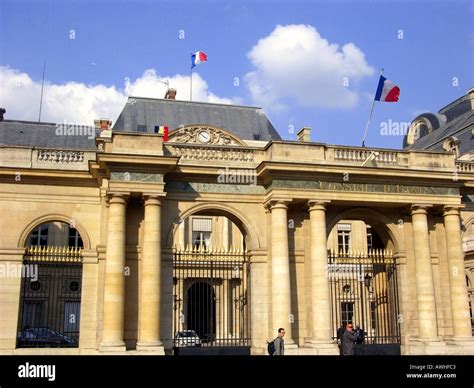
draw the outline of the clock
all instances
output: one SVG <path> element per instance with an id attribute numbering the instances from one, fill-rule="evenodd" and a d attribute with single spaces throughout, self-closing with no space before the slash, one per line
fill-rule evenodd
<path id="1" fill-rule="evenodd" d="M 205 130 L 203 130 L 199 132 L 197 136 L 198 141 L 202 143 L 206 143 L 210 142 L 211 138 L 211 134 L 207 131 Z"/>

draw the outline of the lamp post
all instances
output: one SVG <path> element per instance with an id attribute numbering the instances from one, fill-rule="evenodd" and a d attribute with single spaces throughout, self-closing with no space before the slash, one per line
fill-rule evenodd
<path id="1" fill-rule="evenodd" d="M 371 293 L 373 292 L 372 285 L 372 281 L 373 281 L 372 277 L 368 274 L 367 273 L 364 277 L 364 283 L 370 294 Z"/>

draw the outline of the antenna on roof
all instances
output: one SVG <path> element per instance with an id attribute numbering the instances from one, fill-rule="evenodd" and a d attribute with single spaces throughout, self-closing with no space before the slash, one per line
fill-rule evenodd
<path id="1" fill-rule="evenodd" d="M 45 75 L 46 59 L 44 59 L 43 71 L 42 78 L 41 94 L 40 99 L 39 116 L 39 117 L 38 121 L 41 122 L 42 103 L 43 98 L 44 82 Z"/>

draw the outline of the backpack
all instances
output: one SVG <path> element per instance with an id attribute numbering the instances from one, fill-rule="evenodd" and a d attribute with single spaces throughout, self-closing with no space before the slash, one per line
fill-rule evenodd
<path id="1" fill-rule="evenodd" d="M 276 351 L 275 344 L 274 340 L 267 342 L 267 350 L 269 355 L 272 356 L 275 352 Z"/>

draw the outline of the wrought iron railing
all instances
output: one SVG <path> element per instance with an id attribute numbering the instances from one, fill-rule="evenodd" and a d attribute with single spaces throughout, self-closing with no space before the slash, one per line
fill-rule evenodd
<path id="1" fill-rule="evenodd" d="M 332 316 L 333 338 L 339 340 L 346 324 L 350 323 L 359 327 L 359 345 L 380 344 L 400 344 L 400 320 L 396 264 L 391 252 L 385 249 L 374 249 L 369 251 L 329 252 L 327 274 L 329 279 L 332 310 Z"/>
<path id="2" fill-rule="evenodd" d="M 22 279 L 19 320 L 17 336 L 17 347 L 21 348 L 26 347 L 78 347 L 79 341 L 80 314 L 82 283 L 82 256 L 80 248 L 70 247 L 40 246 L 27 247 L 24 258 L 22 274 L 27 274 Z"/>
<path id="3" fill-rule="evenodd" d="M 248 280 L 249 265 L 247 252 L 236 248 L 222 249 L 205 248 L 201 244 L 200 248 L 175 249 L 173 264 L 173 343 L 175 348 L 188 347 L 245 347 L 250 346 L 248 298 L 249 293 Z"/>

